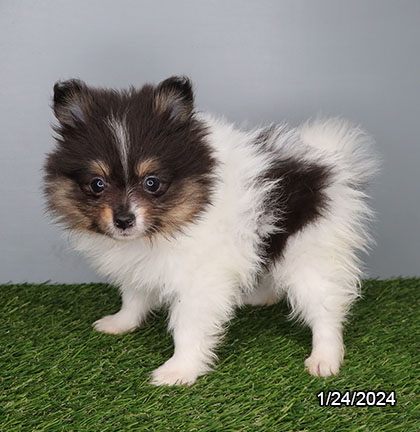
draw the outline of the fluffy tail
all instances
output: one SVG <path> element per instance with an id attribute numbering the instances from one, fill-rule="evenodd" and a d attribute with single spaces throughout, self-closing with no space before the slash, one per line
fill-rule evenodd
<path id="1" fill-rule="evenodd" d="M 333 164 L 346 165 L 342 168 L 350 175 L 350 179 L 354 187 L 361 187 L 365 185 L 378 170 L 379 166 L 378 160 L 373 151 L 373 139 L 360 128 L 341 118 L 330 118 L 326 119 L 319 119 L 307 122 L 299 128 L 300 137 L 305 144 L 309 145 L 329 154 L 335 159 Z"/>

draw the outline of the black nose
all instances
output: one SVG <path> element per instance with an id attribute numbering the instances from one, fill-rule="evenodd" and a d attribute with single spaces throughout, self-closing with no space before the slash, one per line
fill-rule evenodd
<path id="1" fill-rule="evenodd" d="M 114 225 L 119 228 L 124 230 L 128 228 L 133 226 L 135 223 L 135 215 L 132 213 L 122 213 L 114 215 Z"/>

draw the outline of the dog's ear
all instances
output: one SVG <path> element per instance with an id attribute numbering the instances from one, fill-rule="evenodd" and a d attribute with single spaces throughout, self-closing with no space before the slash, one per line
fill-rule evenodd
<path id="1" fill-rule="evenodd" d="M 173 76 L 163 81 L 157 86 L 155 90 L 154 109 L 159 113 L 169 113 L 171 119 L 188 120 L 192 115 L 194 107 L 194 96 L 191 82 L 187 77 L 181 76 Z"/>
<path id="2" fill-rule="evenodd" d="M 72 79 L 70 80 L 57 82 L 54 86 L 53 107 L 56 118 L 58 119 L 62 126 L 68 126 L 73 127 L 79 122 L 85 122 L 90 103 L 90 98 L 88 88 L 84 82 L 76 79 Z"/>

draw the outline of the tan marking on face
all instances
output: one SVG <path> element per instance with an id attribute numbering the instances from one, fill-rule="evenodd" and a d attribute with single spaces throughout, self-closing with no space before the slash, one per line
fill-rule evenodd
<path id="1" fill-rule="evenodd" d="M 104 161 L 100 160 L 95 160 L 91 162 L 89 167 L 93 175 L 94 174 L 98 174 L 103 176 L 106 177 L 110 175 L 110 169 L 109 167 Z"/>
<path id="2" fill-rule="evenodd" d="M 111 224 L 113 220 L 113 212 L 110 206 L 106 205 L 105 205 L 101 213 L 103 221 L 108 224 Z"/>
<path id="3" fill-rule="evenodd" d="M 151 174 L 159 170 L 160 165 L 158 161 L 154 159 L 146 159 L 146 160 L 139 162 L 136 167 L 136 173 L 137 173 L 139 177 L 143 177 L 147 175 L 147 174 Z"/>
<path id="4" fill-rule="evenodd" d="M 113 213 L 112 209 L 109 205 L 105 205 L 99 210 L 98 217 L 98 224 L 100 228 L 101 228 L 103 232 L 107 232 L 112 225 L 113 223 Z"/>
<path id="5" fill-rule="evenodd" d="M 65 178 L 60 178 L 49 184 L 46 190 L 48 197 L 48 203 L 50 208 L 60 221 L 64 222 L 72 228 L 83 229 L 89 229 L 91 224 L 89 218 L 80 211 L 76 201 L 72 198 L 74 185 L 72 181 Z"/>
<path id="6" fill-rule="evenodd" d="M 189 181 L 184 186 L 179 200 L 176 206 L 169 210 L 163 219 L 163 229 L 170 234 L 172 234 L 177 231 L 188 223 L 193 221 L 199 212 L 202 211 L 206 203 L 207 194 L 205 188 L 200 184 L 194 181 Z"/>

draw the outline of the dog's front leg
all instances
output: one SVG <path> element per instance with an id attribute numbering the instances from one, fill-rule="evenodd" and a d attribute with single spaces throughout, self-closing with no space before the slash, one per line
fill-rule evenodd
<path id="1" fill-rule="evenodd" d="M 172 302 L 170 309 L 169 329 L 173 332 L 175 347 L 174 355 L 161 366 L 153 372 L 152 383 L 156 385 L 173 385 L 192 384 L 200 376 L 209 371 L 216 357 L 214 350 L 222 334 L 224 326 L 231 317 L 238 298 L 238 290 L 227 276 L 223 277 L 214 274 L 206 277 L 201 275 L 196 278 L 196 282 L 182 288 Z"/>

